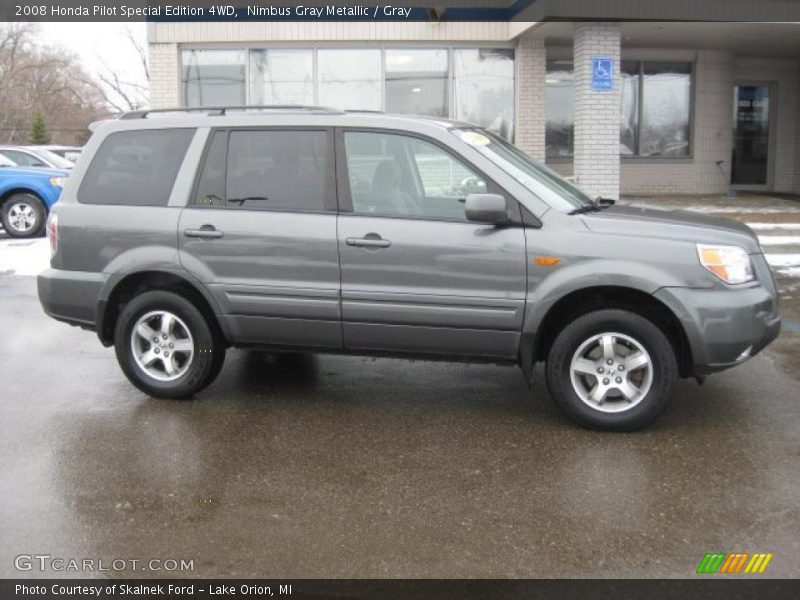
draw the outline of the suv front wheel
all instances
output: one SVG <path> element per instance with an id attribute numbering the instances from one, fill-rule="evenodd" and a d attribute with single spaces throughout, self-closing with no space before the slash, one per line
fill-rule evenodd
<path id="1" fill-rule="evenodd" d="M 151 396 L 165 398 L 188 398 L 210 384 L 219 372 L 223 362 L 225 349 L 223 344 L 198 308 L 184 297 L 170 292 L 160 291 L 150 291 L 138 295 L 124 307 L 118 319 L 115 330 L 115 348 L 118 361 L 127 378 L 138 388 Z"/>
<path id="2" fill-rule="evenodd" d="M 660 415 L 672 394 L 678 375 L 678 366 L 672 345 L 660 328 L 647 319 L 635 313 L 618 309 L 606 309 L 585 314 L 568 325 L 554 340 L 547 360 L 546 378 L 549 391 L 557 406 L 572 419 L 585 426 L 598 429 L 627 431 L 642 427 Z"/>

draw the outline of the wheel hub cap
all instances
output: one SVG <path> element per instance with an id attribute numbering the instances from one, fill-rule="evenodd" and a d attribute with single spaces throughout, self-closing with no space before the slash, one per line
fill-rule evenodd
<path id="1" fill-rule="evenodd" d="M 570 366 L 570 378 L 574 390 L 583 403 L 595 410 L 607 413 L 616 413 L 629 410 L 641 402 L 647 395 L 651 387 L 653 378 L 653 367 L 651 358 L 642 344 L 633 338 L 623 334 L 610 332 L 595 335 L 583 342 L 574 353 Z"/>
<path id="2" fill-rule="evenodd" d="M 34 226 L 36 222 L 36 214 L 34 209 L 31 205 L 24 203 L 17 203 L 11 206 L 8 214 L 9 224 L 17 231 L 23 233 L 31 230 Z"/>
<path id="3" fill-rule="evenodd" d="M 189 370 L 194 356 L 194 343 L 190 330 L 180 318 L 167 311 L 151 311 L 138 319 L 131 333 L 131 348 L 136 365 L 149 376 L 160 381 L 171 381 L 179 378 Z"/>

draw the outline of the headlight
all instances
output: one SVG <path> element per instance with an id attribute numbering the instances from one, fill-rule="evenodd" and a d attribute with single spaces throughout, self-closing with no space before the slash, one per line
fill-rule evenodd
<path id="1" fill-rule="evenodd" d="M 63 185 L 65 178 L 61 177 L 54 176 L 49 179 L 51 185 L 52 185 L 56 187 L 63 187 Z"/>
<path id="2" fill-rule="evenodd" d="M 754 279 L 754 272 L 750 258 L 744 249 L 737 246 L 718 246 L 697 244 L 697 249 L 700 262 L 706 269 L 727 283 L 732 284 L 745 283 Z"/>

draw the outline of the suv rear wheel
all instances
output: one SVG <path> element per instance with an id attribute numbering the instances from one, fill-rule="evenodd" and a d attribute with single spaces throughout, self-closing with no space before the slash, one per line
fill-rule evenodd
<path id="1" fill-rule="evenodd" d="M 124 307 L 118 319 L 115 330 L 115 346 L 117 358 L 124 373 L 135 386 L 149 395 L 164 398 L 187 398 L 203 389 L 215 379 L 222 365 L 225 349 L 223 344 L 198 308 L 187 299 L 172 292 L 150 291 L 137 296 Z"/>
<path id="2" fill-rule="evenodd" d="M 40 234 L 43 230 L 46 217 L 46 212 L 43 202 L 36 196 L 29 193 L 18 193 L 11 196 L 4 202 L 0 211 L 0 219 L 6 232 L 12 237 L 32 237 Z"/>
<path id="3" fill-rule="evenodd" d="M 587 427 L 608 430 L 632 430 L 642 427 L 660 415 L 672 394 L 678 375 L 678 366 L 672 345 L 660 328 L 642 316 L 625 310 L 607 309 L 585 314 L 568 325 L 555 339 L 547 359 L 546 376 L 549 391 L 558 407 L 572 419 Z"/>

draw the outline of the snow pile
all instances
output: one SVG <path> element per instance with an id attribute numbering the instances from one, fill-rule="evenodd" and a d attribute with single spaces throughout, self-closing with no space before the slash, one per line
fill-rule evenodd
<path id="1" fill-rule="evenodd" d="M 50 253 L 48 238 L 22 239 L 5 238 L 0 240 L 0 277 L 9 275 L 24 276 L 35 276 L 43 270 L 49 267 Z"/>

